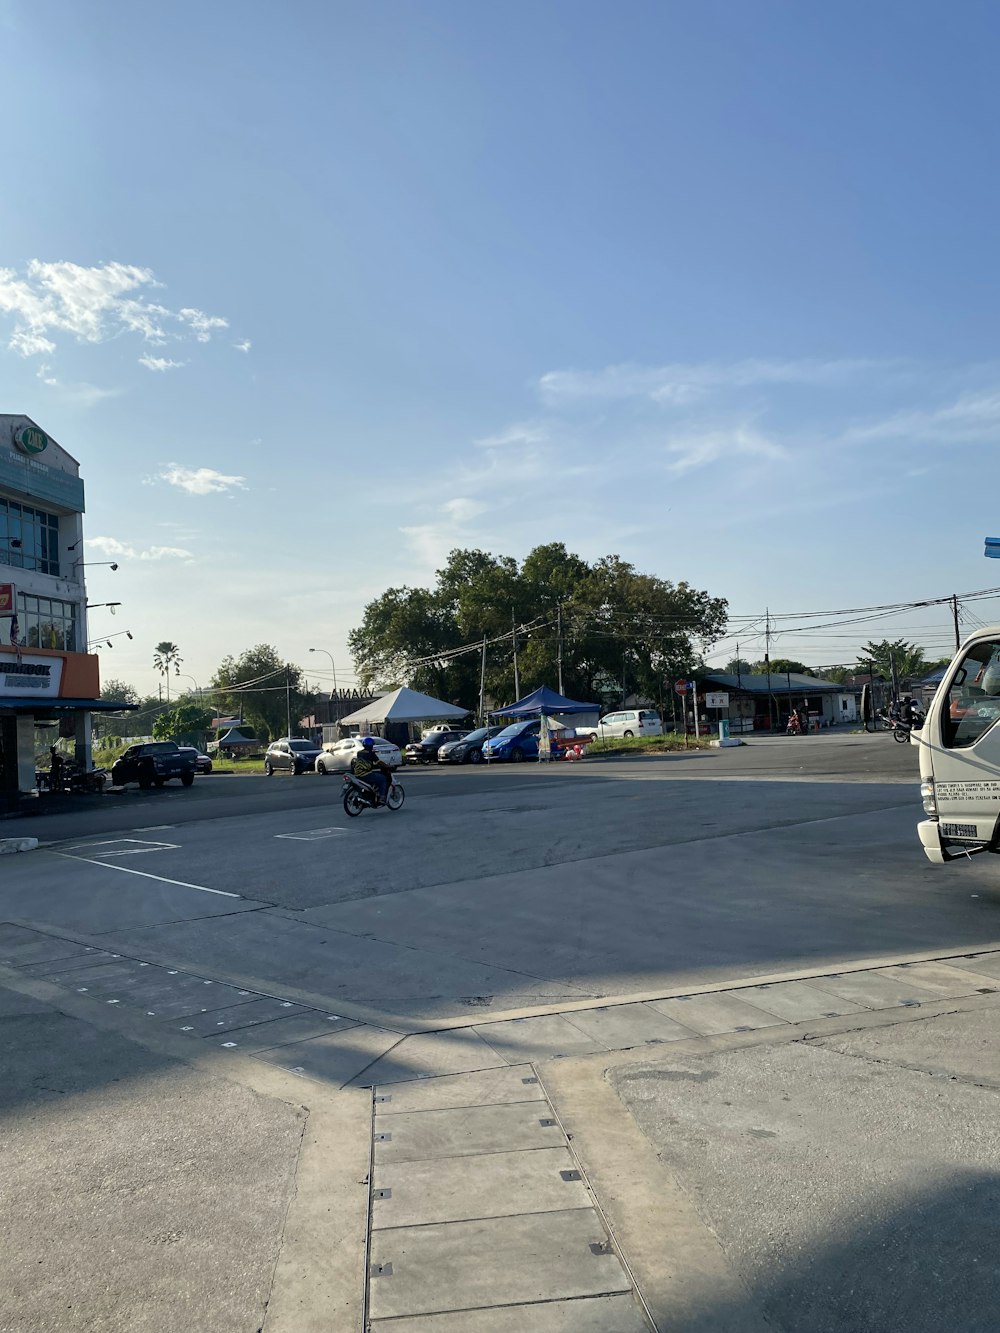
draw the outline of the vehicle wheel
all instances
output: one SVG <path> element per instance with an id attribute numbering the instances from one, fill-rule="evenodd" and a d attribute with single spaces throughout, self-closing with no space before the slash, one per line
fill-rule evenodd
<path id="1" fill-rule="evenodd" d="M 153 784 L 153 773 L 151 768 L 148 764 L 141 767 L 138 776 L 138 784 L 141 790 L 150 790 Z"/>
<path id="2" fill-rule="evenodd" d="M 405 792 L 401 785 L 394 782 L 390 784 L 386 799 L 386 804 L 389 809 L 394 811 L 401 808 L 405 799 Z"/>
<path id="3" fill-rule="evenodd" d="M 316 764 L 316 770 L 319 775 L 325 776 L 329 773 L 324 763 L 319 759 Z"/>
<path id="4" fill-rule="evenodd" d="M 525 762 L 525 754 L 523 750 L 519 748 L 513 748 L 510 757 L 512 762 L 517 763 Z"/>
<path id="5" fill-rule="evenodd" d="M 623 732 L 623 738 L 633 738 L 634 734 L 631 730 L 627 730 Z"/>
<path id="6" fill-rule="evenodd" d="M 270 762 L 265 762 L 264 767 L 264 772 L 267 777 L 273 776 L 274 770 Z"/>
<path id="7" fill-rule="evenodd" d="M 349 788 L 345 793 L 343 800 L 344 809 L 346 814 L 351 817 L 359 816 L 365 807 L 363 800 L 355 788 Z"/>
<path id="8" fill-rule="evenodd" d="M 292 773 L 293 776 L 298 776 L 302 774 L 303 770 L 301 766 L 297 762 L 293 764 Z"/>
<path id="9" fill-rule="evenodd" d="M 187 772 L 181 775 L 182 785 L 186 787 L 192 786 L 195 778 L 195 773 Z"/>
<path id="10" fill-rule="evenodd" d="M 483 760 L 481 749 L 476 749 L 474 748 L 468 752 L 465 762 L 468 762 L 472 764 L 480 764 Z"/>
<path id="11" fill-rule="evenodd" d="M 901 728 L 894 728 L 893 734 L 895 742 L 902 743 L 908 743 L 910 738 L 908 732 L 900 729 Z"/>
<path id="12" fill-rule="evenodd" d="M 597 743 L 598 739 L 598 733 L 590 733 L 590 743 Z"/>
<path id="13" fill-rule="evenodd" d="M 165 783 L 166 779 L 163 777 L 158 776 L 153 779 L 153 785 L 158 789 L 162 789 Z"/>

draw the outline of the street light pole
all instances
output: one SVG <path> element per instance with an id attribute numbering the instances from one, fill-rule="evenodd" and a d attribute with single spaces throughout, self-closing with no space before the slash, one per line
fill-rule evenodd
<path id="1" fill-rule="evenodd" d="M 329 657 L 331 664 L 331 668 L 333 680 L 333 687 L 330 700 L 330 711 L 331 721 L 336 721 L 339 717 L 339 708 L 335 707 L 334 700 L 334 696 L 338 694 L 335 665 L 332 653 L 328 650 L 313 648 L 308 648 L 309 653 L 318 652 L 323 653 Z"/>

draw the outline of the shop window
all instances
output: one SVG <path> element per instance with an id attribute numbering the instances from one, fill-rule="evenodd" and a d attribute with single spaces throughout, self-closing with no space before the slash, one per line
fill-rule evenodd
<path id="1" fill-rule="evenodd" d="M 11 567 L 35 571 L 56 576 L 60 575 L 59 560 L 59 520 L 57 516 L 11 500 L 0 499 L 0 550 L 3 554 L 3 562 Z M 11 541 L 19 542 L 20 546 L 11 546 Z"/>

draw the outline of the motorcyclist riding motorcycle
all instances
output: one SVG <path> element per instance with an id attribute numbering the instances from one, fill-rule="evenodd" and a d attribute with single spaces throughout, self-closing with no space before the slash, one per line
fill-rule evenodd
<path id="1" fill-rule="evenodd" d="M 354 770 L 356 776 L 375 788 L 380 806 L 385 803 L 392 775 L 392 769 L 377 756 L 374 737 L 366 736 L 362 742 L 362 749 L 354 761 Z"/>

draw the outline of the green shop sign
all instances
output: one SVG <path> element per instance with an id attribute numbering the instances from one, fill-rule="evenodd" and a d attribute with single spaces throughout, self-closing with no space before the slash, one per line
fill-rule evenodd
<path id="1" fill-rule="evenodd" d="M 49 443 L 49 439 L 46 434 L 34 425 L 23 425 L 15 429 L 13 433 L 13 442 L 16 448 L 21 452 L 28 455 L 38 455 L 46 449 Z"/>

